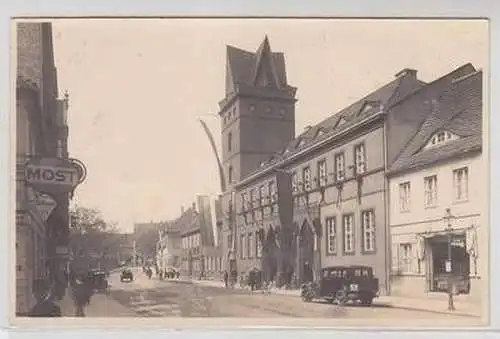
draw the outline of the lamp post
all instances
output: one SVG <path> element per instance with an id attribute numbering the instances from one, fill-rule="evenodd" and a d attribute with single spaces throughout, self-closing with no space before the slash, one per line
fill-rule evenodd
<path id="1" fill-rule="evenodd" d="M 453 273 L 452 266 L 452 235 L 453 229 L 451 223 L 455 218 L 451 213 L 450 208 L 446 208 L 446 213 L 443 219 L 445 220 L 446 225 L 446 230 L 448 234 L 448 256 L 445 268 L 446 273 L 448 273 L 448 279 L 447 277 L 448 282 L 447 286 L 448 296 L 448 310 L 453 311 L 455 310 L 453 296 L 453 282 L 452 277 Z"/>

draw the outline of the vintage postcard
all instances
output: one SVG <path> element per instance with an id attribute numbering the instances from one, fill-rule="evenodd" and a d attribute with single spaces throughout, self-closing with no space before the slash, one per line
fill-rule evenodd
<path id="1" fill-rule="evenodd" d="M 424 328 L 485 326 L 489 323 L 488 92 L 489 41 L 488 20 L 248 18 L 75 18 L 12 20 L 12 138 L 11 307 L 12 323 L 21 326 L 132 326 L 160 326 L 172 328 L 253 326 L 378 327 Z"/>

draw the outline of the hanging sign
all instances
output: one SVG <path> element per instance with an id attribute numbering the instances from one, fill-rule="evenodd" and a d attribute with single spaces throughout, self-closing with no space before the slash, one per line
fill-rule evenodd
<path id="1" fill-rule="evenodd" d="M 86 170 L 84 164 L 75 159 L 49 158 L 32 158 L 25 165 L 25 169 L 24 174 L 26 182 L 33 187 L 37 192 L 54 195 L 72 192 L 86 177 Z"/>

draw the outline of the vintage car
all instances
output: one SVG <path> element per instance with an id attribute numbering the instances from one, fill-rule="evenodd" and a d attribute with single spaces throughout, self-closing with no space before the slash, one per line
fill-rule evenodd
<path id="1" fill-rule="evenodd" d="M 88 277 L 93 286 L 95 291 L 103 293 L 109 294 L 110 290 L 110 285 L 107 278 L 108 276 L 106 272 L 97 270 L 96 270 L 89 272 L 89 277 Z"/>
<path id="2" fill-rule="evenodd" d="M 379 280 L 373 276 L 373 271 L 371 267 L 363 266 L 339 266 L 335 267 L 326 267 L 321 270 L 321 277 L 320 281 L 313 282 L 302 285 L 301 298 L 308 303 L 314 299 L 322 299 L 327 300 L 333 303 L 342 304 L 349 302 L 360 302 L 366 305 L 371 305 L 374 298 L 378 296 L 379 290 Z"/>
<path id="3" fill-rule="evenodd" d="M 127 268 L 123 270 L 122 271 L 120 276 L 120 280 L 121 282 L 128 281 L 133 281 L 134 277 L 133 276 L 132 270 L 128 268 Z"/>

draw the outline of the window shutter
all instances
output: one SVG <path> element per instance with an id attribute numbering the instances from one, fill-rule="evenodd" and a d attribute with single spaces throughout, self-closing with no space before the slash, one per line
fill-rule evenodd
<path id="1" fill-rule="evenodd" d="M 399 244 L 394 244 L 393 242 L 392 247 L 391 253 L 392 257 L 391 264 L 391 270 L 392 274 L 396 275 L 399 271 Z"/>

